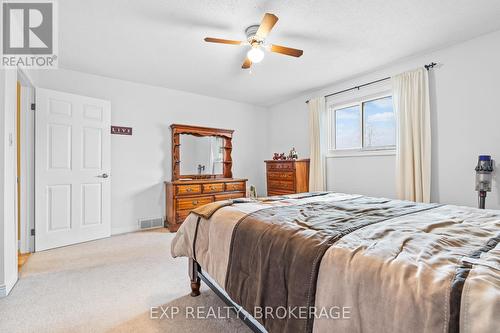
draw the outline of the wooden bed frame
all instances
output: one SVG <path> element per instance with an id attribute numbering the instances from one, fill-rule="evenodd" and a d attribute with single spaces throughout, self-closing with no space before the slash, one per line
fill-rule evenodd
<path id="1" fill-rule="evenodd" d="M 189 257 L 188 270 L 191 283 L 191 296 L 196 297 L 200 295 L 201 280 L 203 280 L 212 291 L 228 306 L 230 306 L 233 311 L 244 324 L 252 330 L 252 332 L 259 333 L 268 333 L 260 328 L 257 324 L 250 319 L 251 315 L 245 312 L 241 311 L 235 311 L 236 307 L 237 309 L 244 309 L 236 303 L 228 297 L 227 297 L 225 293 L 221 291 L 219 287 L 215 285 L 202 269 L 198 262 Z"/>

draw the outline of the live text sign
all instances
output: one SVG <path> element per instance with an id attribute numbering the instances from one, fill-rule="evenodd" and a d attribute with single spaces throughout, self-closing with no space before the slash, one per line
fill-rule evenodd
<path id="1" fill-rule="evenodd" d="M 130 127 L 115 126 L 111 126 L 111 134 L 124 135 L 132 135 L 132 128 Z"/>

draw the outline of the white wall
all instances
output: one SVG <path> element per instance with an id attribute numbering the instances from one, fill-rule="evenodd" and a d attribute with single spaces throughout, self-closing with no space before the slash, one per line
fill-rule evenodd
<path id="1" fill-rule="evenodd" d="M 434 61 L 442 65 L 430 72 L 433 147 L 432 158 L 432 201 L 473 206 L 477 206 L 477 198 L 474 189 L 474 168 L 479 154 L 490 154 L 500 163 L 500 111 L 497 100 L 500 90 L 498 79 L 500 75 L 500 31 L 431 53 L 404 60 L 364 75 L 298 96 L 292 100 L 270 107 L 270 144 L 268 153 L 287 150 L 290 146 L 295 145 L 303 157 L 309 155 L 307 131 L 308 122 L 305 100 L 337 91 L 412 69 Z M 327 160 L 327 175 L 328 189 L 343 192 L 351 192 L 377 196 L 395 197 L 394 164 L 394 157 L 388 156 L 373 157 L 331 158 Z M 487 207 L 500 210 L 500 173 L 498 173 L 493 190 L 487 200 Z"/>
<path id="2" fill-rule="evenodd" d="M 233 177 L 249 178 L 249 184 L 255 184 L 262 194 L 265 194 L 264 169 L 264 160 L 266 155 L 265 144 L 267 140 L 266 109 L 236 102 L 214 98 L 163 88 L 118 80 L 67 70 L 29 71 L 35 86 L 109 100 L 112 106 L 112 125 L 133 126 L 133 136 L 113 135 L 111 143 L 112 151 L 112 170 L 111 174 L 112 188 L 112 233 L 118 233 L 136 230 L 139 218 L 164 216 L 165 202 L 163 182 L 171 179 L 171 143 L 170 124 L 175 123 L 234 129 L 233 150 Z"/>
<path id="3" fill-rule="evenodd" d="M 326 162 L 327 166 L 327 188 L 339 192 L 363 194 L 378 197 L 387 197 L 396 198 L 395 190 L 396 184 L 394 175 L 395 173 L 395 155 L 391 156 L 372 156 L 327 158 Z"/>
<path id="4" fill-rule="evenodd" d="M 16 90 L 17 74 L 15 70 L 6 70 L 0 69 L 0 162 L 0 268 L 0 297 L 4 296 L 9 293 L 17 280 L 17 226 L 15 204 L 15 195 L 16 191 L 15 180 L 16 171 L 15 166 L 16 155 L 15 134 L 16 98 Z"/>

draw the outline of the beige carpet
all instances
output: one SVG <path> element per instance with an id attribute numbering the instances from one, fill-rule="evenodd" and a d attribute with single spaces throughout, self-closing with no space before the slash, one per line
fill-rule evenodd
<path id="1" fill-rule="evenodd" d="M 174 234 L 155 231 L 114 236 L 110 238 L 33 254 L 22 268 L 20 279 L 9 296 L 0 300 L 0 332 L 218 332 L 251 332 L 232 312 L 228 319 L 215 319 L 208 313 L 210 305 L 219 310 L 225 318 L 225 304 L 206 286 L 202 286 L 202 294 L 195 298 L 189 296 L 190 289 L 187 274 L 187 262 L 185 258 L 173 259 L 170 255 L 170 243 Z M 158 315 L 163 315 L 163 319 L 150 319 L 150 309 L 154 306 L 162 306 L 166 309 L 179 308 L 180 313 L 167 319 L 160 309 Z M 185 312 L 188 307 L 195 307 L 196 311 L 208 311 L 203 315 L 204 319 L 191 319 Z"/>

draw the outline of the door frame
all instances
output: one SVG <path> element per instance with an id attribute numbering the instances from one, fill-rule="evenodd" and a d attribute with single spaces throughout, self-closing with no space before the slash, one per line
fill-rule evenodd
<path id="1" fill-rule="evenodd" d="M 16 127 L 16 132 L 19 128 L 20 133 L 16 135 L 16 146 L 18 147 L 16 155 L 21 154 L 17 157 L 20 164 L 20 174 L 17 180 L 17 171 L 16 173 L 16 182 L 19 182 L 15 189 L 20 193 L 16 193 L 16 224 L 19 220 L 19 237 L 18 249 L 20 253 L 27 253 L 34 252 L 34 237 L 31 230 L 35 228 L 34 201 L 35 197 L 34 188 L 35 184 L 34 175 L 34 169 L 35 157 L 34 159 L 35 137 L 35 114 L 31 107 L 35 100 L 35 87 L 27 74 L 18 68 L 18 81 L 20 84 L 20 114 L 18 119 L 20 123 Z"/>

